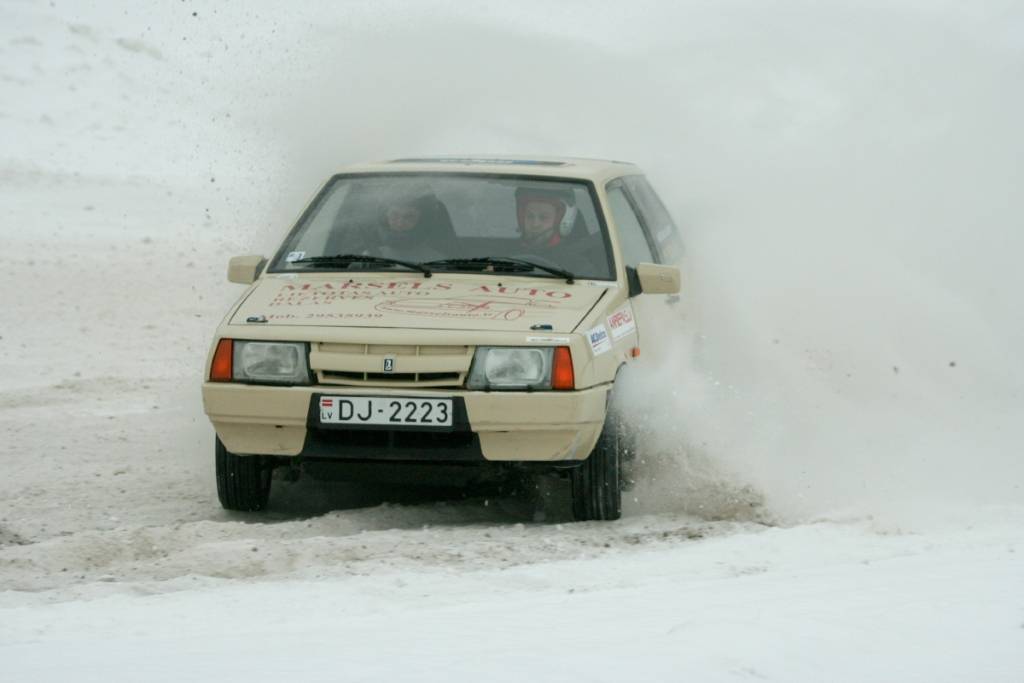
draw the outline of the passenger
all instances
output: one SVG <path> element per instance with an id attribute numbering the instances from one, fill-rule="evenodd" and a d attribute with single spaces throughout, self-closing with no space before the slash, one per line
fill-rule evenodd
<path id="1" fill-rule="evenodd" d="M 417 199 L 413 197 L 403 197 L 395 200 L 385 207 L 382 213 L 380 235 L 385 243 L 394 242 L 413 242 L 422 240 L 426 238 L 425 232 L 419 229 L 424 210 L 417 205 Z"/>
<path id="2" fill-rule="evenodd" d="M 388 198 L 378 206 L 373 223 L 363 228 L 358 236 L 350 244 L 351 252 L 420 262 L 443 258 L 447 255 L 448 244 L 454 237 L 450 219 L 446 208 L 427 187 L 415 186 Z"/>

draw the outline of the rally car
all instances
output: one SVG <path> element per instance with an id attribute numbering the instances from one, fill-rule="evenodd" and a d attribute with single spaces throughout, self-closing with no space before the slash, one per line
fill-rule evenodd
<path id="1" fill-rule="evenodd" d="M 578 520 L 612 520 L 620 517 L 626 444 L 615 382 L 639 357 L 643 334 L 652 334 L 634 306 L 635 297 L 654 294 L 675 295 L 680 289 L 680 242 L 670 216 L 640 170 L 628 163 L 567 158 L 441 158 L 401 159 L 346 168 L 326 181 L 269 261 L 261 256 L 238 256 L 229 261 L 228 280 L 249 286 L 217 329 L 206 366 L 202 403 L 216 431 L 215 462 L 219 500 L 229 510 L 256 511 L 266 508 L 275 468 L 347 480 L 405 471 L 415 480 L 458 482 L 477 473 L 514 470 L 556 473 L 569 480 L 572 513 Z"/>

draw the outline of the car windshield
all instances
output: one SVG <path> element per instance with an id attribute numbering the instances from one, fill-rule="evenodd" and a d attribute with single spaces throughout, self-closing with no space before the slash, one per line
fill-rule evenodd
<path id="1" fill-rule="evenodd" d="M 272 272 L 409 270 L 408 264 L 428 264 L 432 272 L 475 272 L 538 277 L 565 277 L 605 280 L 615 279 L 606 230 L 596 211 L 591 185 L 581 181 L 539 179 L 519 176 L 493 176 L 422 174 L 338 176 L 327 185 L 287 239 L 271 265 Z"/>

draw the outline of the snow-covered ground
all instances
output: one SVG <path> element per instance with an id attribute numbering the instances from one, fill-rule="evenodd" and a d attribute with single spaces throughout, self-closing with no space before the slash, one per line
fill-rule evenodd
<path id="1" fill-rule="evenodd" d="M 0 6 L 0 573 L 0 680 L 524 680 L 1024 680 L 1024 330 L 1020 308 L 1024 159 L 1024 16 L 1015 4 L 849 3 L 578 4 L 306 3 L 286 10 L 275 3 L 44 3 L 10 0 Z M 621 522 L 575 524 L 540 516 L 531 499 L 277 481 L 270 513 L 255 518 L 226 513 L 217 505 L 212 476 L 212 430 L 202 414 L 198 388 L 211 332 L 239 289 L 223 278 L 229 255 L 269 251 L 323 175 L 346 162 L 404 154 L 480 151 L 625 157 L 648 167 L 688 234 L 687 316 L 652 347 L 650 376 L 635 398 L 647 424 L 646 467 Z"/>
<path id="2" fill-rule="evenodd" d="M 290 523 L 295 532 L 256 530 L 230 540 L 200 534 L 189 556 L 169 560 L 179 575 L 155 595 L 151 585 L 111 588 L 109 597 L 85 596 L 61 604 L 5 606 L 2 626 L 3 660 L 15 679 L 100 681 L 109 679 L 277 681 L 289 676 L 309 680 L 634 680 L 765 680 L 1020 681 L 1021 631 L 1020 581 L 1024 550 L 1012 541 L 1023 520 L 1019 516 L 977 529 L 918 535 L 883 535 L 865 525 L 818 524 L 782 529 L 691 522 L 663 517 L 631 519 L 612 527 L 524 527 L 423 510 L 395 516 L 391 509 L 352 516 L 336 513 L 307 524 Z M 159 564 L 152 551 L 136 545 L 164 547 L 164 536 L 155 533 L 145 538 L 109 540 L 144 563 Z M 180 576 L 192 567 L 207 566 L 214 546 L 222 560 L 218 579 Z M 428 528 L 395 528 L 415 517 L 434 523 Z"/>

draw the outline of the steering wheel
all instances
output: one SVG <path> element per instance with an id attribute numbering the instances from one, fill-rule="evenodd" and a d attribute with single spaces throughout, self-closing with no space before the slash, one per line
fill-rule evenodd
<path id="1" fill-rule="evenodd" d="M 513 259 L 517 259 L 529 261 L 549 267 L 565 270 L 563 266 L 537 254 L 530 253 L 528 254 L 524 253 L 522 254 L 516 254 L 508 255 L 508 258 Z"/>

